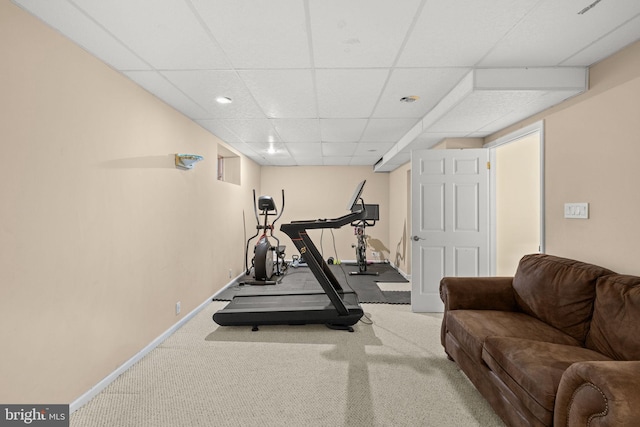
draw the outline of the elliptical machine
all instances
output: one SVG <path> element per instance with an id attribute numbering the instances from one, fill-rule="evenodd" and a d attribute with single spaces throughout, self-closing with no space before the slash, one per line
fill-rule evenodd
<path id="1" fill-rule="evenodd" d="M 285 246 L 281 246 L 278 238 L 273 235 L 274 224 L 281 216 L 284 210 L 285 203 L 284 190 L 282 190 L 282 202 L 280 212 L 278 210 L 271 196 L 260 196 L 256 203 L 256 193 L 253 189 L 254 212 L 257 224 L 256 227 L 256 234 L 249 238 L 247 241 L 245 253 L 245 274 L 250 276 L 252 268 L 254 281 L 246 281 L 241 284 L 248 285 L 273 285 L 277 283 L 272 279 L 274 275 L 279 276 L 283 274 L 287 267 L 285 261 Z M 250 241 L 259 236 L 258 240 L 254 247 L 254 254 L 250 268 L 248 264 L 248 256 Z M 276 245 L 272 246 L 268 237 L 272 237 L 276 241 Z M 270 224 L 268 219 L 270 215 L 276 217 Z M 260 215 L 264 218 L 263 222 L 260 221 Z"/>

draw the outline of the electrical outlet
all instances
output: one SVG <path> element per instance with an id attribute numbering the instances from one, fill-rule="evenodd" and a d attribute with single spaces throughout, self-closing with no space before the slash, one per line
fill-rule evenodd
<path id="1" fill-rule="evenodd" d="M 175 314 L 178 315 L 180 314 L 181 308 L 181 303 L 179 300 L 177 303 L 176 301 L 175 310 Z"/>

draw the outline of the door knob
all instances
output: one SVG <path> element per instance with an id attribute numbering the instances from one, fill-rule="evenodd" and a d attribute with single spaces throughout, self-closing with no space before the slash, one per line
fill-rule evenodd
<path id="1" fill-rule="evenodd" d="M 414 241 L 425 240 L 425 239 L 420 237 L 416 235 L 412 236 L 412 238 Z"/>

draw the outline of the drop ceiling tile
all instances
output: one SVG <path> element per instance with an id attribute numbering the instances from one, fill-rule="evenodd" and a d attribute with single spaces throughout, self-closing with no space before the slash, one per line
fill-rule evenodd
<path id="1" fill-rule="evenodd" d="M 116 69 L 121 70 L 151 70 L 150 66 L 134 54 L 126 47 L 67 0 L 51 0 L 47 1 L 35 0 L 16 0 L 14 2 L 44 20 L 49 25 L 70 39 L 73 40 L 89 52 Z"/>
<path id="2" fill-rule="evenodd" d="M 231 66 L 225 54 L 184 1 L 130 0 L 74 0 L 75 4 L 136 54 L 157 69 L 229 69 Z"/>
<path id="3" fill-rule="evenodd" d="M 511 90 L 507 91 L 475 91 L 452 109 L 443 117 L 428 128 L 427 130 L 431 132 L 445 132 L 449 133 L 453 131 L 462 132 L 472 132 L 477 130 L 523 106 L 531 102 L 544 93 L 543 91 L 525 90 Z"/>
<path id="4" fill-rule="evenodd" d="M 260 155 L 268 159 L 291 159 L 292 157 L 287 148 L 285 144 L 279 142 L 271 143 L 263 143 L 248 143 L 247 145 L 254 151 Z"/>
<path id="5" fill-rule="evenodd" d="M 382 142 L 397 141 L 405 135 L 419 120 L 414 118 L 404 119 L 400 118 L 396 119 L 375 119 L 371 118 L 368 122 L 367 126 L 360 140 L 364 142 Z"/>
<path id="6" fill-rule="evenodd" d="M 396 68 L 392 72 L 374 112 L 372 117 L 383 118 L 421 118 L 439 102 L 470 70 L 469 68 Z M 419 100 L 411 103 L 400 102 L 400 99 L 407 96 L 419 96 Z"/>
<path id="7" fill-rule="evenodd" d="M 521 121 L 574 96 L 578 95 L 581 91 L 573 90 L 555 90 L 542 93 L 527 104 L 522 105 L 505 115 L 483 127 L 477 130 L 485 136 L 491 134 L 507 127 L 514 123 Z"/>
<path id="8" fill-rule="evenodd" d="M 259 143 L 268 144 L 272 142 L 276 143 L 280 142 L 277 134 L 271 123 L 268 119 L 220 119 L 218 125 L 224 126 L 241 140 L 247 143 Z"/>
<path id="9" fill-rule="evenodd" d="M 296 158 L 303 157 L 322 157 L 322 145 L 319 141 L 314 143 L 287 143 L 286 145 L 287 149 L 292 156 Z"/>
<path id="10" fill-rule="evenodd" d="M 212 133 L 225 142 L 232 145 L 235 144 L 241 144 L 246 145 L 240 138 L 239 136 L 234 133 L 228 128 L 224 124 L 222 120 L 216 119 L 208 119 L 204 120 L 195 120 L 198 124 Z"/>
<path id="11" fill-rule="evenodd" d="M 379 158 L 387 152 L 396 142 L 388 142 L 384 143 L 378 142 L 360 142 L 357 146 L 356 150 L 354 154 L 357 156 L 362 156 L 377 157 Z"/>
<path id="12" fill-rule="evenodd" d="M 354 142 L 350 143 L 332 143 L 322 142 L 322 151 L 323 155 L 328 157 L 345 156 L 352 156 L 356 149 L 358 144 Z"/>
<path id="13" fill-rule="evenodd" d="M 293 143 L 304 142 L 321 142 L 320 123 L 320 119 L 271 119 L 273 125 L 283 142 L 289 142 Z"/>
<path id="14" fill-rule="evenodd" d="M 323 165 L 328 166 L 349 166 L 352 160 L 352 156 L 343 156 L 339 157 L 335 156 L 337 157 L 323 157 Z"/>
<path id="15" fill-rule="evenodd" d="M 297 0 L 274 0 L 259 2 L 252 0 L 192 0 L 193 5 L 230 59 L 236 69 L 253 68 L 307 68 L 311 66 L 304 2 Z"/>
<path id="16" fill-rule="evenodd" d="M 321 140 L 327 142 L 354 142 L 359 141 L 362 134 L 367 124 L 367 119 L 320 119 Z"/>
<path id="17" fill-rule="evenodd" d="M 584 14 L 577 13 L 591 2 L 581 0 L 555 1 L 545 0 L 520 22 L 481 62 L 480 66 L 548 66 L 559 65 L 574 54 L 607 35 L 612 28 L 622 25 L 631 17 L 640 13 L 640 2 L 636 0 L 603 1 Z"/>
<path id="18" fill-rule="evenodd" d="M 609 56 L 612 52 L 616 52 L 631 43 L 629 41 L 640 40 L 640 14 L 635 17 L 613 31 L 562 62 L 562 66 L 587 66 L 595 63 Z"/>
<path id="19" fill-rule="evenodd" d="M 207 111 L 174 86 L 165 78 L 155 71 L 125 71 L 123 74 L 145 89 L 171 106 L 192 119 L 204 118 L 208 115 Z"/>
<path id="20" fill-rule="evenodd" d="M 321 118 L 367 118 L 373 111 L 376 103 L 382 91 L 383 86 L 389 73 L 388 69 L 321 69 L 316 71 L 316 81 L 318 97 L 319 114 Z"/>
<path id="21" fill-rule="evenodd" d="M 312 118 L 317 117 L 316 99 L 312 71 L 308 70 L 247 70 L 237 72 L 268 118 Z"/>
<path id="22" fill-rule="evenodd" d="M 313 50 L 315 67 L 323 68 L 358 67 L 388 67 L 392 66 L 420 3 L 420 0 L 405 0 L 401 2 L 362 0 L 310 0 L 309 5 L 311 20 L 310 21 L 313 37 Z"/>
<path id="23" fill-rule="evenodd" d="M 182 70 L 178 71 L 165 71 L 161 73 L 165 77 L 186 95 L 207 110 L 209 118 L 264 118 L 265 116 L 262 110 L 257 104 L 241 80 L 234 71 L 220 70 Z M 230 104 L 220 104 L 214 100 L 219 96 L 228 97 L 234 101 Z"/>
<path id="24" fill-rule="evenodd" d="M 496 0 L 488 1 L 466 0 L 433 0 L 426 3 L 397 63 L 398 67 L 442 67 L 457 66 L 468 67 L 473 66 L 489 52 L 494 45 L 512 28 L 513 24 L 526 15 L 528 11 L 537 4 L 540 0 Z"/>

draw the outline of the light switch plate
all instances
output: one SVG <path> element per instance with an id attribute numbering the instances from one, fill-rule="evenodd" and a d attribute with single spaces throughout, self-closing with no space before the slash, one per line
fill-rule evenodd
<path id="1" fill-rule="evenodd" d="M 565 203 L 564 208 L 564 218 L 575 219 L 589 219 L 589 203 Z"/>

